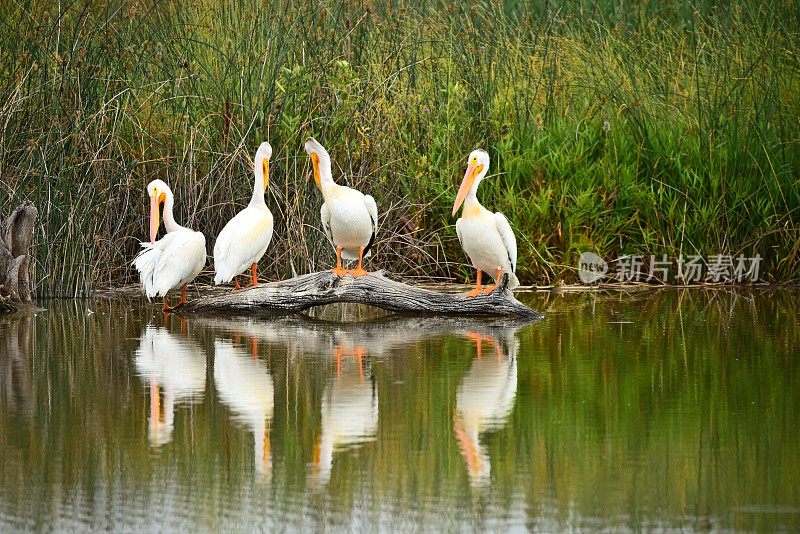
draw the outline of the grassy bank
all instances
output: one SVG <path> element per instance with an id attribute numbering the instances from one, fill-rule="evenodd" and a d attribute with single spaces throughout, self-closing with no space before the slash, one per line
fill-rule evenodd
<path id="1" fill-rule="evenodd" d="M 480 193 L 485 206 L 505 212 L 517 232 L 521 282 L 574 282 L 578 253 L 591 249 L 607 259 L 627 254 L 761 254 L 764 280 L 793 281 L 799 266 L 800 130 L 800 12 L 793 1 L 739 1 L 716 8 L 711 2 L 603 2 L 477 4 L 463 9 L 426 2 L 296 2 L 128 2 L 110 6 L 80 1 L 4 3 L 0 28 L 0 199 L 5 207 L 30 198 L 40 210 L 36 270 L 40 294 L 73 295 L 134 280 L 129 264 L 146 232 L 146 183 L 156 177 L 168 181 L 176 192 L 178 220 L 206 233 L 210 247 L 223 224 L 250 199 L 252 152 L 264 138 L 275 147 L 267 202 L 275 215 L 277 232 L 261 266 L 271 278 L 328 267 L 334 257 L 319 228 L 319 198 L 301 142 L 312 134 L 330 148 L 336 176 L 376 196 L 381 214 L 379 242 L 371 265 L 406 275 L 464 280 L 471 272 L 456 238 L 450 209 L 470 149 L 488 148 L 494 163 Z"/>

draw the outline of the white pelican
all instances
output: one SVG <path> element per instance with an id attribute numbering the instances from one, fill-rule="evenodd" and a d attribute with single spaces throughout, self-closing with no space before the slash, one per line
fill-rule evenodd
<path id="1" fill-rule="evenodd" d="M 257 265 L 270 243 L 273 233 L 273 217 L 263 198 L 269 183 L 269 160 L 272 154 L 271 145 L 267 142 L 262 142 L 255 155 L 254 166 L 254 181 L 253 194 L 249 205 L 233 217 L 220 232 L 214 246 L 215 285 L 228 282 L 233 278 L 235 290 L 240 288 L 237 276 L 245 271 L 248 267 L 251 268 L 251 286 L 258 285 Z"/>
<path id="2" fill-rule="evenodd" d="M 517 256 L 517 247 L 515 235 L 505 216 L 501 212 L 492 213 L 481 205 L 476 195 L 479 184 L 488 172 L 490 160 L 488 153 L 482 150 L 476 150 L 469 154 L 468 167 L 456 197 L 452 213 L 454 217 L 463 202 L 462 217 L 456 221 L 456 230 L 461 245 L 477 271 L 477 287 L 468 293 L 468 297 L 475 297 L 482 291 L 489 295 L 496 287 L 505 271 L 509 276 L 508 289 L 513 289 L 520 284 L 515 274 Z M 482 272 L 488 273 L 495 281 L 494 285 L 483 288 L 481 284 Z"/>
<path id="3" fill-rule="evenodd" d="M 457 389 L 456 404 L 456 413 L 454 417 L 454 431 L 462 454 L 467 465 L 471 485 L 482 485 L 488 482 L 490 471 L 489 457 L 485 447 L 479 442 L 479 435 L 485 431 L 498 430 L 503 427 L 513 407 L 517 389 L 517 362 L 516 357 L 518 345 L 512 329 L 501 347 L 499 338 L 492 336 L 481 336 L 475 333 L 469 333 L 468 337 L 476 341 L 479 354 Z M 482 357 L 481 342 L 488 342 L 494 346 L 496 357 Z"/>
<path id="4" fill-rule="evenodd" d="M 206 354 L 197 344 L 174 335 L 159 327 L 147 326 L 141 339 L 139 348 L 135 351 L 135 366 L 138 374 L 144 382 L 149 384 L 150 396 L 149 440 L 152 446 L 159 446 L 171 440 L 174 423 L 174 405 L 179 404 L 190 404 L 202 401 L 206 378 Z M 163 386 L 164 405 L 162 410 L 160 390 Z"/>
<path id="5" fill-rule="evenodd" d="M 269 428 L 273 416 L 274 404 L 274 392 L 273 381 L 267 367 L 255 357 L 251 358 L 246 352 L 229 341 L 217 339 L 215 345 L 214 378 L 220 399 L 232 410 L 235 419 L 247 426 L 253 434 L 255 466 L 257 472 L 262 475 L 271 476 L 271 468 Z"/>
<path id="6" fill-rule="evenodd" d="M 168 304 L 167 293 L 174 288 L 181 287 L 181 303 L 186 303 L 186 287 L 202 270 L 206 261 L 205 237 L 201 232 L 193 231 L 178 224 L 174 219 L 173 213 L 174 197 L 172 192 L 165 182 L 157 179 L 148 184 L 147 191 L 150 198 L 150 243 L 141 243 L 143 250 L 135 258 L 134 265 L 139 273 L 141 285 L 148 299 L 157 296 L 163 297 L 163 308 L 165 312 L 171 310 Z M 164 223 L 167 233 L 159 241 L 155 240 L 159 227 L 159 204 L 164 204 Z"/>
<path id="7" fill-rule="evenodd" d="M 336 379 L 331 379 L 324 389 L 321 406 L 321 436 L 315 448 L 309 478 L 310 485 L 318 487 L 325 485 L 330 479 L 334 452 L 350 449 L 375 440 L 378 424 L 378 399 L 377 390 L 371 379 L 364 376 L 362 359 L 365 349 L 357 349 L 352 353 L 357 358 L 342 363 L 343 348 L 339 347 L 335 350 L 339 362 Z"/>
<path id="8" fill-rule="evenodd" d="M 312 161 L 315 182 L 325 199 L 321 209 L 321 219 L 325 233 L 335 248 L 337 256 L 337 267 L 331 270 L 341 277 L 348 273 L 354 276 L 361 276 L 368 273 L 363 268 L 363 258 L 370 256 L 370 250 L 374 243 L 378 227 L 378 215 L 376 202 L 373 197 L 351 188 L 334 183 L 332 176 L 330 156 L 323 146 L 312 137 L 305 142 L 305 149 Z M 359 260 L 356 270 L 343 270 L 341 259 Z"/>

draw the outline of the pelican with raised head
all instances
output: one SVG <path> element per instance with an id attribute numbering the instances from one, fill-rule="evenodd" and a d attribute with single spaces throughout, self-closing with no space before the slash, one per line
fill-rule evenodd
<path id="1" fill-rule="evenodd" d="M 215 339 L 214 379 L 220 400 L 233 412 L 234 419 L 248 427 L 253 434 L 255 467 L 257 472 L 267 478 L 271 477 L 272 462 L 270 454 L 270 428 L 274 410 L 274 387 L 272 377 L 267 366 L 257 358 L 257 353 L 252 353 L 252 357 L 244 350 L 227 340 Z"/>
<path id="2" fill-rule="evenodd" d="M 256 152 L 254 162 L 254 184 L 252 197 L 248 206 L 233 217 L 221 231 L 214 245 L 215 285 L 228 282 L 233 278 L 235 290 L 240 288 L 237 276 L 251 268 L 251 286 L 258 285 L 257 264 L 268 248 L 273 234 L 273 216 L 265 202 L 264 197 L 269 181 L 269 160 L 272 154 L 271 144 L 263 141 Z"/>
<path id="3" fill-rule="evenodd" d="M 515 273 L 517 257 L 517 247 L 515 235 L 505 216 L 501 212 L 492 213 L 481 205 L 476 195 L 480 183 L 488 172 L 490 160 L 488 153 L 482 150 L 475 150 L 469 155 L 468 167 L 458 192 L 451 215 L 455 216 L 463 202 L 464 207 L 461 218 L 456 221 L 456 231 L 463 249 L 477 271 L 477 287 L 468 293 L 468 297 L 474 297 L 482 292 L 489 294 L 496 288 L 504 272 L 509 275 L 508 289 L 513 289 L 520 284 Z M 481 280 L 483 271 L 494 278 L 495 284 L 483 288 Z"/>
<path id="4" fill-rule="evenodd" d="M 335 349 L 339 362 L 336 379 L 330 378 L 323 391 L 321 402 L 321 433 L 314 450 L 308 481 L 313 488 L 320 488 L 330 481 L 335 453 L 360 447 L 368 443 L 376 441 L 379 417 L 379 402 L 377 385 L 371 375 L 371 370 L 365 377 L 362 358 L 365 354 L 364 350 L 346 351 L 341 345 Z M 341 362 L 341 356 L 348 356 L 352 354 L 357 357 Z"/>
<path id="5" fill-rule="evenodd" d="M 139 273 L 141 285 L 148 299 L 157 296 L 163 297 L 163 308 L 165 312 L 172 310 L 168 302 L 167 293 L 174 288 L 181 287 L 181 304 L 186 303 L 186 287 L 202 270 L 206 262 L 206 247 L 204 234 L 179 225 L 173 215 L 174 197 L 172 191 L 164 181 L 156 179 L 148 184 L 147 189 L 150 200 L 150 242 L 140 244 L 144 248 L 136 257 L 133 263 Z M 167 233 L 160 240 L 155 241 L 160 226 L 159 211 L 162 203 L 164 207 L 164 223 Z"/>
<path id="6" fill-rule="evenodd" d="M 348 273 L 354 276 L 361 276 L 368 273 L 363 267 L 363 259 L 368 256 L 375 241 L 378 225 L 378 211 L 374 198 L 349 187 L 335 184 L 332 177 L 330 156 L 324 147 L 312 137 L 305 142 L 305 149 L 311 158 L 315 183 L 323 195 L 324 201 L 321 208 L 321 219 L 326 236 L 336 249 L 337 259 L 336 268 L 330 270 L 341 277 Z M 343 258 L 347 260 L 359 260 L 356 269 L 344 270 L 341 263 Z"/>

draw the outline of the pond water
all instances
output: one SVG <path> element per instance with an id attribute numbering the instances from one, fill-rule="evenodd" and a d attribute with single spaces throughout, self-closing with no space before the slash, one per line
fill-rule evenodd
<path id="1" fill-rule="evenodd" d="M 383 317 L 343 323 L 297 317 L 271 320 L 163 317 L 156 305 L 126 300 L 45 301 L 36 316 L 0 318 L 0 530 L 260 530 L 302 527 L 535 530 L 591 529 L 713 529 L 800 530 L 800 365 L 796 291 L 667 290 L 635 293 L 539 293 L 518 296 L 547 315 L 541 322 L 525 325 L 493 320 Z"/>

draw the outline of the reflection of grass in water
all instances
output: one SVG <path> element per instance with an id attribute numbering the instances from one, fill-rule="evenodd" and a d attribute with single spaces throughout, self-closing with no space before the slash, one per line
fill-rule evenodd
<path id="1" fill-rule="evenodd" d="M 213 237 L 249 196 L 251 151 L 266 137 L 275 148 L 268 202 L 276 216 L 276 234 L 264 265 L 272 277 L 329 266 L 332 255 L 318 228 L 319 195 L 313 191 L 302 140 L 313 133 L 330 147 L 339 173 L 379 198 L 382 230 L 373 264 L 411 275 L 466 277 L 468 269 L 448 262 L 463 262 L 448 213 L 467 152 L 476 146 L 487 146 L 493 158 L 492 176 L 481 189 L 486 206 L 506 212 L 518 233 L 522 282 L 572 280 L 578 252 L 589 248 L 608 258 L 627 253 L 705 254 L 761 252 L 773 279 L 790 279 L 798 269 L 797 226 L 799 153 L 796 136 L 800 71 L 792 43 L 798 38 L 798 15 L 784 2 L 741 1 L 722 7 L 702 2 L 692 8 L 681 2 L 573 2 L 550 11 L 513 5 L 505 12 L 498 7 L 440 8 L 421 1 L 398 11 L 385 6 L 269 2 L 257 6 L 210 2 L 189 6 L 125 4 L 118 10 L 72 4 L 61 14 L 54 2 L 35 2 L 28 12 L 14 2 L 3 6 L 2 97 L 4 205 L 31 197 L 41 210 L 36 265 L 46 293 L 73 294 L 130 279 L 127 263 L 138 247 L 132 236 L 144 236 L 144 184 L 156 177 L 167 179 L 176 191 L 179 219 Z"/>
<path id="2" fill-rule="evenodd" d="M 566 522 L 572 512 L 635 526 L 658 520 L 684 525 L 684 517 L 711 515 L 726 525 L 744 529 L 798 526 L 796 515 L 735 512 L 754 504 L 795 504 L 800 502 L 796 481 L 800 475 L 797 455 L 800 371 L 791 351 L 800 343 L 800 331 L 795 324 L 797 298 L 793 292 L 662 291 L 644 300 L 602 299 L 591 314 L 581 303 L 594 299 L 593 295 L 552 296 L 547 318 L 516 334 L 519 342 L 517 399 L 505 426 L 480 435 L 491 463 L 490 491 L 480 496 L 502 508 L 522 495 L 531 514 Z M 94 303 L 89 317 L 80 303 L 64 305 L 54 302 L 34 321 L 27 321 L 32 422 L 23 421 L 7 404 L 0 405 L 0 474 L 6 505 L 32 507 L 24 497 L 33 480 L 51 481 L 34 498 L 55 506 L 59 484 L 92 492 L 120 469 L 121 492 L 135 489 L 137 495 L 157 494 L 166 487 L 196 495 L 199 487 L 249 488 L 254 483 L 252 437 L 219 402 L 211 373 L 215 337 L 229 338 L 231 333 L 190 321 L 188 335 L 205 349 L 209 364 L 204 402 L 177 409 L 172 443 L 153 456 L 147 444 L 147 390 L 137 379 L 132 357 L 147 318 L 123 314 L 129 303 Z M 475 345 L 461 337 L 444 335 L 365 358 L 366 376 L 376 387 L 380 408 L 376 441 L 335 455 L 331 480 L 317 500 L 340 515 L 355 510 L 368 516 L 380 503 L 413 503 L 420 508 L 437 494 L 463 508 L 452 512 L 452 521 L 463 521 L 472 510 L 466 466 L 452 428 L 456 391 L 475 362 Z M 276 389 L 271 435 L 274 472 L 268 502 L 305 492 L 307 471 L 320 430 L 321 394 L 336 374 L 335 359 L 322 352 L 312 352 L 304 335 L 259 344 L 259 358 L 268 365 Z M 228 492 L 210 492 L 192 518 L 208 523 L 221 508 L 237 509 Z M 180 324 L 175 320 L 170 331 L 180 336 Z M 165 471 L 171 475 L 170 484 L 160 482 Z M 622 317 L 632 324 L 607 324 Z M 487 345 L 484 358 L 494 358 Z M 250 341 L 242 335 L 245 352 Z"/>

